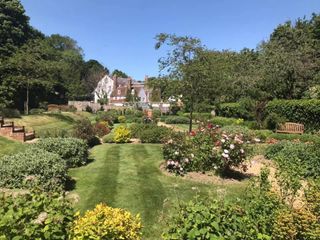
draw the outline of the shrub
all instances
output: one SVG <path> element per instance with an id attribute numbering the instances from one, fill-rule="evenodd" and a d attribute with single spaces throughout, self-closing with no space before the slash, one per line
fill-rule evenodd
<path id="1" fill-rule="evenodd" d="M 5 156 L 0 159 L 0 187 L 9 188 L 29 188 L 33 186 L 38 186 L 47 191 L 63 190 L 67 177 L 67 169 L 66 162 L 61 159 L 59 155 L 51 153 L 39 148 L 32 147 L 23 152 L 22 152 L 9 156 Z"/>
<path id="2" fill-rule="evenodd" d="M 168 138 L 163 146 L 163 154 L 164 158 L 166 161 L 166 167 L 169 172 L 171 172 L 182 175 L 188 171 L 192 170 L 190 162 L 191 162 L 194 156 L 194 155 L 191 151 L 191 145 L 189 141 L 187 141 L 187 139 L 186 134 L 177 132 L 173 132 L 169 138 L 168 136 Z"/>
<path id="3" fill-rule="evenodd" d="M 95 120 L 97 121 L 95 122 L 107 122 L 109 127 L 113 126 L 114 122 L 115 119 L 106 112 L 102 111 L 98 111 L 100 112 L 97 112 L 97 115 Z"/>
<path id="4" fill-rule="evenodd" d="M 282 140 L 296 141 L 307 142 L 311 142 L 315 143 L 320 144 L 320 136 L 315 135 L 311 134 L 287 134 L 277 133 L 273 133 L 271 134 L 267 137 L 271 139 Z"/>
<path id="5" fill-rule="evenodd" d="M 171 131 L 171 130 L 165 127 L 159 126 L 155 126 L 155 127 L 143 130 L 139 135 L 139 137 L 142 143 L 161 143 L 170 135 Z"/>
<path id="6" fill-rule="evenodd" d="M 31 109 L 29 112 L 29 114 L 34 115 L 41 114 L 45 112 L 45 109 L 37 108 L 33 108 L 35 109 Z"/>
<path id="7" fill-rule="evenodd" d="M 97 123 L 96 123 L 94 127 L 95 133 L 100 137 L 102 137 L 110 133 L 110 131 L 109 126 L 107 122 L 102 121 Z"/>
<path id="8" fill-rule="evenodd" d="M 266 111 L 269 116 L 272 113 L 278 114 L 279 116 L 288 120 L 292 122 L 302 123 L 305 125 L 306 129 L 313 130 L 313 129 L 318 130 L 320 129 L 320 100 L 314 99 L 309 100 L 305 99 L 299 100 L 274 100 L 268 103 L 266 107 Z"/>
<path id="9" fill-rule="evenodd" d="M 4 194 L 0 195 L 0 239 L 68 239 L 68 233 L 72 223 L 74 214 L 71 205 L 61 196 L 57 194 L 46 194 L 37 192 L 33 192 L 22 195 L 14 196 L 5 196 Z"/>
<path id="10" fill-rule="evenodd" d="M 242 99 L 238 102 L 234 103 L 224 103 L 219 105 L 217 109 L 218 115 L 221 116 L 225 117 L 242 118 L 246 120 L 251 120 L 254 118 L 254 114 L 255 104 L 253 100 L 249 99 L 245 98 L 247 99 Z"/>
<path id="11" fill-rule="evenodd" d="M 189 122 L 189 118 L 185 117 L 177 116 L 170 116 L 166 118 L 165 121 L 166 124 L 188 124 Z"/>
<path id="12" fill-rule="evenodd" d="M 115 142 L 114 139 L 114 133 L 110 132 L 112 133 L 107 134 L 109 135 L 104 136 L 102 141 L 105 143 L 114 143 Z"/>
<path id="13" fill-rule="evenodd" d="M 209 121 L 213 124 L 221 126 L 233 125 L 237 125 L 238 122 L 236 121 L 239 119 L 233 118 L 219 117 L 215 117 L 213 118 Z"/>
<path id="14" fill-rule="evenodd" d="M 296 177 L 300 179 L 307 178 L 315 178 L 320 177 L 320 153 L 319 146 L 312 144 L 298 143 L 284 142 L 280 142 L 280 143 L 273 145 L 268 148 L 266 152 L 266 156 L 273 159 L 277 163 L 280 170 L 288 175 Z"/>
<path id="15" fill-rule="evenodd" d="M 93 110 L 88 104 L 85 109 L 86 112 L 92 113 L 93 111 Z"/>
<path id="16" fill-rule="evenodd" d="M 97 144 L 97 140 L 99 142 L 96 137 L 95 134 L 96 136 L 95 130 L 91 123 L 89 119 L 83 119 L 79 121 L 78 121 L 74 128 L 73 136 L 80 139 L 86 140 L 89 146 L 93 146 Z"/>
<path id="17" fill-rule="evenodd" d="M 122 209 L 109 207 L 103 204 L 98 204 L 94 209 L 85 213 L 83 217 L 78 216 L 78 217 L 74 222 L 74 224 L 72 228 L 71 239 L 105 239 L 116 240 L 120 239 L 133 240 L 137 240 L 141 239 L 141 232 L 142 228 L 141 221 L 139 215 L 133 217 L 132 214 Z"/>
<path id="18" fill-rule="evenodd" d="M 286 119 L 282 117 L 275 113 L 270 113 L 266 118 L 264 121 L 264 124 L 266 128 L 272 130 L 276 130 L 279 126 L 281 124 L 285 122 L 286 120 Z"/>
<path id="19" fill-rule="evenodd" d="M 8 108 L 1 108 L 0 111 L 0 116 L 8 118 L 20 118 L 21 116 L 20 112 L 18 111 L 20 110 Z"/>
<path id="20" fill-rule="evenodd" d="M 161 110 L 157 109 L 153 109 L 153 118 L 156 118 L 154 119 L 161 117 Z"/>
<path id="21" fill-rule="evenodd" d="M 46 151 L 58 154 L 60 157 L 66 161 L 68 167 L 75 167 L 83 165 L 87 163 L 88 153 L 88 148 L 87 143 L 83 140 L 75 138 L 46 138 L 44 139 L 40 139 L 35 145 L 39 148 L 46 150 Z"/>
<path id="22" fill-rule="evenodd" d="M 246 167 L 243 164 L 246 156 L 242 138 L 240 135 L 235 135 L 219 134 L 216 127 L 214 127 L 210 124 L 207 126 L 201 126 L 198 132 L 192 132 L 190 137 L 187 138 L 184 134 L 180 135 L 172 134 L 171 138 L 165 142 L 163 149 L 163 155 L 167 162 L 167 167 L 168 171 L 180 174 L 190 171 L 205 171 L 212 170 L 220 173 L 224 173 L 232 167 L 235 166 L 241 166 Z"/>
<path id="23" fill-rule="evenodd" d="M 118 122 L 121 123 L 125 123 L 126 121 L 126 117 L 124 116 L 119 116 L 118 118 Z"/>
<path id="24" fill-rule="evenodd" d="M 263 240 L 271 239 L 273 229 L 272 227 L 279 209 L 283 207 L 276 195 L 270 192 L 270 184 L 267 180 L 268 176 L 260 175 L 260 180 L 250 185 L 243 199 L 236 202 L 210 201 L 201 201 L 197 200 L 186 203 L 179 203 L 178 210 L 168 221 L 168 227 L 162 237 L 167 240 L 180 239 L 188 239 L 192 240 L 201 239 L 231 239 L 240 240 L 244 239 L 248 240 L 265 239 Z"/>
<path id="25" fill-rule="evenodd" d="M 272 133 L 272 131 L 268 130 L 252 130 L 245 126 L 232 125 L 228 125 L 221 128 L 221 130 L 229 134 L 233 134 L 233 135 L 237 134 L 241 134 L 243 138 L 243 140 L 248 141 L 256 142 L 257 141 L 265 141 Z"/>
<path id="26" fill-rule="evenodd" d="M 125 126 L 120 126 L 116 128 L 114 132 L 114 142 L 117 143 L 126 143 L 130 142 L 131 135 L 131 131 Z"/>
<path id="27" fill-rule="evenodd" d="M 158 126 L 155 124 L 139 124 L 135 123 L 135 124 L 130 125 L 131 136 L 135 138 L 139 138 L 143 143 L 162 143 L 169 136 L 172 131 L 169 128 Z"/>
<path id="28" fill-rule="evenodd" d="M 54 138 L 61 137 L 59 138 L 71 137 L 72 134 L 70 130 L 63 129 L 57 128 L 52 128 L 50 129 L 38 130 L 35 132 L 36 136 L 36 137 L 41 138 Z"/>
<path id="29" fill-rule="evenodd" d="M 118 118 L 119 114 L 120 116 L 121 114 L 122 113 L 114 109 L 111 109 L 105 112 L 101 112 L 99 115 L 100 119 L 99 120 L 107 121 L 106 120 L 113 122 L 111 123 L 119 123 Z"/>
<path id="30" fill-rule="evenodd" d="M 206 121 L 212 118 L 212 117 L 211 113 L 200 113 L 194 112 L 193 115 L 193 119 L 195 120 L 202 121 Z M 189 118 L 190 117 L 190 113 L 183 113 L 182 116 L 185 117 Z"/>

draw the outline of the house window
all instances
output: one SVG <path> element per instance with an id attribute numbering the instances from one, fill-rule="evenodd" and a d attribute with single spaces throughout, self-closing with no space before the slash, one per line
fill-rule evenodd
<path id="1" fill-rule="evenodd" d="M 118 89 L 117 94 L 120 95 L 121 95 L 121 91 L 122 90 Z"/>

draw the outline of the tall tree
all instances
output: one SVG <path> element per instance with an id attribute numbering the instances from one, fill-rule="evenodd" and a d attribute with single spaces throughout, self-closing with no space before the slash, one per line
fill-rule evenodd
<path id="1" fill-rule="evenodd" d="M 29 24 L 29 17 L 25 15 L 25 11 L 19 0 L 1 0 L 0 3 L 0 60 L 11 55 L 20 47 L 32 38 L 43 37 L 41 33 L 33 28 Z"/>
<path id="2" fill-rule="evenodd" d="M 109 70 L 97 61 L 92 59 L 84 63 L 84 69 L 83 76 L 82 80 L 88 96 L 91 96 L 94 90 L 97 86 L 98 82 L 107 74 L 109 74 Z"/>
<path id="3" fill-rule="evenodd" d="M 119 77 L 124 78 L 128 78 L 128 75 L 124 72 L 120 70 L 116 69 L 112 72 L 112 74 L 110 75 Z"/>
<path id="4" fill-rule="evenodd" d="M 288 22 L 277 27 L 271 35 L 270 40 L 261 45 L 261 57 L 264 68 L 264 79 L 262 87 L 273 97 L 289 99 L 296 98 L 301 98 L 303 94 L 308 88 L 311 85 L 315 83 L 317 74 L 320 70 L 319 65 L 319 39 L 316 39 L 314 30 L 311 25 L 312 20 L 299 19 L 294 23 Z"/>
<path id="5" fill-rule="evenodd" d="M 199 39 L 187 36 L 181 37 L 162 33 L 156 36 L 156 40 L 157 40 L 155 48 L 158 49 L 165 44 L 171 49 L 171 50 L 166 58 L 159 59 L 160 66 L 160 70 L 167 71 L 169 79 L 180 82 L 179 87 L 177 90 L 182 96 L 182 100 L 188 107 L 190 114 L 189 131 L 192 131 L 193 114 L 196 104 L 202 101 L 204 96 L 204 92 L 206 89 L 205 79 L 207 79 L 206 70 L 203 66 L 205 62 L 205 58 L 200 55 L 204 48 Z"/>

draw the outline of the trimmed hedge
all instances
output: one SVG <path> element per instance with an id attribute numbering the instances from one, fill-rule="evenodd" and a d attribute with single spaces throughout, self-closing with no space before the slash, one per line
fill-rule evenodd
<path id="1" fill-rule="evenodd" d="M 5 156 L 0 159 L 0 187 L 7 188 L 32 188 L 33 186 L 37 186 L 47 191 L 58 191 L 64 188 L 67 177 L 67 167 L 66 162 L 62 160 L 58 154 L 51 153 L 39 148 L 31 147 L 25 151 L 9 156 Z"/>
<path id="2" fill-rule="evenodd" d="M 34 145 L 37 147 L 47 151 L 50 152 L 58 154 L 61 158 L 65 160 L 68 167 L 77 167 L 83 165 L 87 163 L 88 155 L 88 146 L 85 140 L 74 138 L 44 138 L 46 139 L 41 139 Z"/>
<path id="3" fill-rule="evenodd" d="M 254 117 L 254 106 L 252 100 L 240 100 L 242 101 L 231 103 L 223 103 L 217 106 L 217 113 L 219 116 L 228 117 L 238 118 L 242 118 L 246 120 L 252 120 Z"/>
<path id="4" fill-rule="evenodd" d="M 306 129 L 313 130 L 320 130 L 320 99 L 302 99 L 300 100 L 275 100 L 271 101 L 267 104 L 266 109 L 267 114 L 275 113 L 285 118 L 289 121 L 294 122 L 301 123 L 305 125 Z"/>
<path id="5" fill-rule="evenodd" d="M 193 119 L 196 120 L 201 120 L 199 121 L 208 120 L 212 118 L 212 117 L 211 113 L 200 113 L 196 112 L 194 113 L 193 114 Z M 183 113 L 182 116 L 185 117 L 189 118 L 190 117 L 190 113 Z"/>
<path id="6" fill-rule="evenodd" d="M 166 118 L 165 121 L 166 124 L 187 124 L 189 123 L 189 119 L 188 117 L 178 116 L 170 116 Z"/>
<path id="7" fill-rule="evenodd" d="M 138 138 L 140 139 L 142 143 L 161 143 L 171 134 L 172 130 L 166 127 L 160 126 L 158 126 L 154 124 L 132 124 L 130 127 L 131 133 L 133 137 Z"/>

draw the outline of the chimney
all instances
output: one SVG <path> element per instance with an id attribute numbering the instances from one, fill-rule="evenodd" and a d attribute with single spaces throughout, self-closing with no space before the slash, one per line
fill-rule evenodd
<path id="1" fill-rule="evenodd" d="M 128 89 L 131 89 L 132 83 L 132 78 L 130 77 L 128 77 L 128 87 L 127 85 Z"/>
<path id="2" fill-rule="evenodd" d="M 118 78 L 117 75 L 113 75 L 112 78 L 114 81 L 114 88 L 115 90 L 118 86 L 118 80 L 117 82 Z"/>

